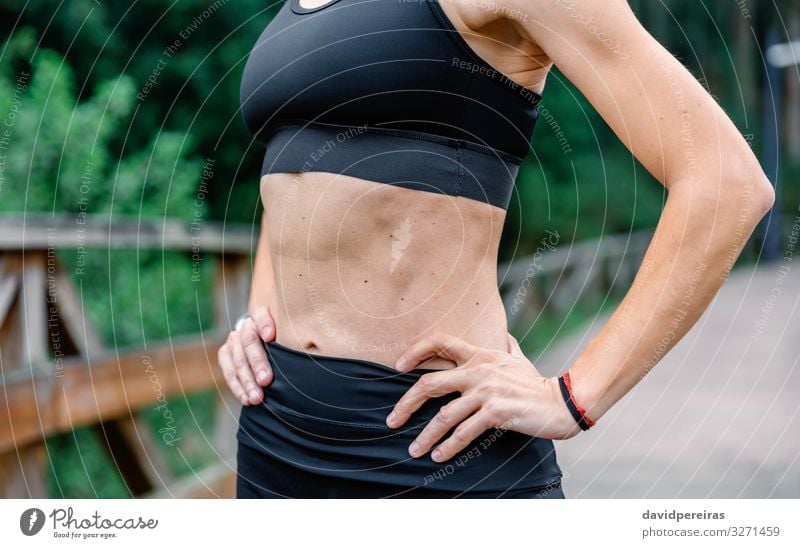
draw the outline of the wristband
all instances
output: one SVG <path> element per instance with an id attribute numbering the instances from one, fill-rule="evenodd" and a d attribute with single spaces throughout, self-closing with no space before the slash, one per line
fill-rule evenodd
<path id="1" fill-rule="evenodd" d="M 575 402 L 574 397 L 572 393 L 569 372 L 567 372 L 558 378 L 562 396 L 570 413 L 583 431 L 587 430 L 596 424 L 590 419 L 583 408 Z"/>

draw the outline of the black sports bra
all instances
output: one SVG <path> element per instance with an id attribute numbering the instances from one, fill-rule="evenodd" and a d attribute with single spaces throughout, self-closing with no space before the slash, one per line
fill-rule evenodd
<path id="1" fill-rule="evenodd" d="M 287 0 L 255 43 L 245 66 L 240 91 L 243 120 L 250 132 L 267 146 L 261 173 L 323 171 L 414 189 L 479 200 L 507 209 L 520 163 L 528 151 L 542 96 L 512 81 L 481 59 L 457 31 L 436 0 L 334 0 L 315 8 L 303 8 L 297 0 Z"/>

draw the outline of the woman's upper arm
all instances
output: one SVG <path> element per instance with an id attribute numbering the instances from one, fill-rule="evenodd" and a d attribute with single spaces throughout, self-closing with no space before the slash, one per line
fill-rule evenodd
<path id="1" fill-rule="evenodd" d="M 519 32 L 541 47 L 563 74 L 578 87 L 621 140 L 652 175 L 668 188 L 675 183 L 687 182 L 694 189 L 701 185 L 707 190 L 717 192 L 734 190 L 731 185 L 755 183 L 756 191 L 766 184 L 765 197 L 771 188 L 755 157 L 739 131 L 717 103 L 687 69 L 664 48 L 640 23 L 625 0 L 501 0 L 525 16 L 513 19 Z"/>

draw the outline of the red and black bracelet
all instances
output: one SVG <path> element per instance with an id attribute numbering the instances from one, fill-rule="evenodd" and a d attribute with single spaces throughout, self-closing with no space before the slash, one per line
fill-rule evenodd
<path id="1" fill-rule="evenodd" d="M 567 372 L 558 378 L 561 393 L 570 412 L 573 417 L 582 430 L 587 430 L 596 424 L 595 422 L 588 417 L 585 411 L 580 405 L 575 402 L 574 397 L 572 393 L 569 372 Z"/>

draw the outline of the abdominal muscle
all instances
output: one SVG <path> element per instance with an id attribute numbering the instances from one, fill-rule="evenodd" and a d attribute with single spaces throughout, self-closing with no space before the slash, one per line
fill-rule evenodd
<path id="1" fill-rule="evenodd" d="M 272 173 L 261 178 L 261 191 L 269 237 L 269 247 L 274 283 L 267 300 L 276 325 L 276 342 L 288 347 L 322 355 L 368 360 L 391 367 L 405 350 L 428 335 L 440 332 L 451 334 L 483 348 L 507 350 L 507 320 L 497 287 L 497 249 L 506 212 L 500 208 L 466 198 L 408 189 L 330 173 Z M 455 363 L 437 356 L 420 367 L 439 369 L 455 367 Z"/>

